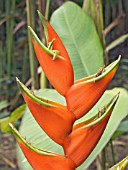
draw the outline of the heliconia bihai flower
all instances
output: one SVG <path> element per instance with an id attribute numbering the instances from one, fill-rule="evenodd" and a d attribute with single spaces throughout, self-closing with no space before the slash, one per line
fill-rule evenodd
<path id="1" fill-rule="evenodd" d="M 14 135 L 15 136 L 17 141 L 25 156 L 34 170 L 75 170 L 76 164 L 70 159 L 66 158 L 66 157 L 55 153 L 42 150 L 37 148 L 30 143 L 26 141 L 26 139 L 21 136 L 19 132 L 14 128 L 12 124 L 10 124 L 10 126 Z"/>
<path id="2" fill-rule="evenodd" d="M 76 119 L 74 114 L 67 110 L 67 107 L 64 106 L 58 103 L 46 100 L 35 95 L 22 83 L 17 78 L 17 82 L 26 103 L 33 116 L 42 129 L 47 133 L 47 135 L 57 143 L 61 145 L 62 145 L 65 138 L 69 135 L 72 130 L 72 128 L 73 124 Z"/>
<path id="3" fill-rule="evenodd" d="M 97 73 L 96 74 L 86 78 L 84 78 L 75 82 L 73 86 L 69 89 L 66 95 L 66 99 L 67 105 L 68 110 L 69 110 L 74 113 L 77 119 L 78 119 L 85 115 L 96 103 L 100 98 L 108 86 L 110 82 L 114 76 L 117 69 L 119 65 L 120 60 L 120 56 L 117 60 L 105 68 L 104 68 L 102 73 L 101 74 Z"/>
<path id="4" fill-rule="evenodd" d="M 41 66 L 47 77 L 53 86 L 61 95 L 65 96 L 69 88 L 73 85 L 74 81 L 74 75 L 72 65 L 70 59 L 66 50 L 58 35 L 57 34 L 47 21 L 45 20 L 43 16 L 39 13 L 39 15 L 42 21 L 46 35 L 47 43 L 47 47 L 43 45 L 43 44 L 39 39 L 30 26 L 29 29 L 33 37 L 33 41 L 35 52 L 37 56 L 39 62 Z"/>
<path id="5" fill-rule="evenodd" d="M 65 154 L 66 156 L 67 154 L 69 158 L 75 162 L 77 166 L 81 165 L 86 159 L 90 154 L 98 142 L 102 134 L 103 133 L 109 119 L 115 105 L 119 95 L 118 93 L 112 100 L 99 111 L 98 111 L 97 115 L 96 115 L 90 119 L 84 122 L 74 125 L 73 130 L 70 135 L 66 139 L 63 146 Z"/>
<path id="6" fill-rule="evenodd" d="M 50 138 L 63 147 L 65 155 L 64 156 L 54 153 L 42 150 L 35 147 L 31 145 L 31 143 L 27 142 L 25 138 L 21 136 L 19 132 L 10 124 L 11 129 L 17 140 L 25 156 L 33 168 L 35 170 L 74 170 L 84 162 L 90 154 L 95 147 L 102 135 L 108 122 L 113 110 L 119 95 L 119 93 L 95 115 L 87 120 L 78 124 L 73 125 L 75 121 L 85 115 L 96 103 L 100 98 L 108 86 L 110 82 L 114 76 L 117 69 L 120 61 L 120 57 L 114 62 L 105 68 L 101 68 L 97 73 L 88 77 L 78 80 L 74 82 L 74 75 L 72 65 L 70 59 L 66 50 L 61 40 L 55 31 L 39 12 L 38 13 L 40 18 L 43 24 L 46 37 L 46 46 L 41 42 L 31 27 L 29 29 L 32 35 L 33 39 L 33 43 L 36 54 L 40 64 L 44 72 L 51 83 L 58 92 L 65 97 L 66 101 L 66 106 L 60 104 L 43 98 L 36 95 L 32 92 L 22 83 L 16 78 L 19 87 L 26 103 L 33 116 L 37 122 Z"/>

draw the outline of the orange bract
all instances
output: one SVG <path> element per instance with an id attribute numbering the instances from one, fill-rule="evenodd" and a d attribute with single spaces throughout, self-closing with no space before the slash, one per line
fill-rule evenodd
<path id="1" fill-rule="evenodd" d="M 94 77 L 91 79 L 83 81 L 81 81 L 78 83 L 76 83 L 71 87 L 66 95 L 66 99 L 67 105 L 68 110 L 69 110 L 74 113 L 77 119 L 78 119 L 85 115 L 96 103 L 100 98 L 108 86 L 110 82 L 115 74 L 116 71 L 118 67 L 119 62 L 118 60 L 110 67 L 108 68 L 109 72 L 107 72 L 107 70 L 101 75 L 97 77 Z"/>
<path id="2" fill-rule="evenodd" d="M 76 119 L 74 114 L 68 111 L 66 107 L 62 105 L 49 101 L 42 99 L 38 97 L 38 98 L 33 94 L 18 80 L 17 81 L 20 88 L 25 101 L 33 116 L 42 129 L 48 134 L 51 139 L 52 139 L 57 143 L 61 145 L 62 145 L 65 138 L 71 133 L 73 124 Z"/>
<path id="3" fill-rule="evenodd" d="M 102 134 L 103 133 L 109 119 L 115 105 L 119 95 L 118 93 L 107 105 L 100 110 L 99 111 L 96 115 L 91 118 L 90 119 L 87 124 L 87 121 L 80 123 L 74 126 L 73 130 L 70 135 L 66 138 L 63 146 L 65 153 L 65 155 L 68 155 L 76 164 L 78 166 L 82 164 L 90 154 L 98 142 Z"/>
<path id="4" fill-rule="evenodd" d="M 20 147 L 22 150 L 25 156 L 34 170 L 67 170 L 75 170 L 76 165 L 73 161 L 69 159 L 64 156 L 51 152 L 48 152 L 37 148 L 30 143 L 26 141 L 26 139 L 21 136 L 18 131 L 14 128 L 12 124 L 10 124 L 10 126 L 12 129 L 13 133 L 16 138 L 18 143 L 19 143 Z"/>
<path id="5" fill-rule="evenodd" d="M 61 95 L 65 96 L 70 87 L 73 85 L 74 80 L 73 71 L 71 63 L 67 60 L 63 58 L 58 58 L 54 60 L 53 60 L 51 56 L 41 49 L 41 48 L 37 43 L 35 40 L 33 42 L 35 51 L 40 64 L 46 75 L 49 80 L 54 87 Z"/>
<path id="6" fill-rule="evenodd" d="M 82 164 L 90 154 L 98 142 L 106 126 L 109 117 L 108 117 L 103 121 L 101 122 L 97 125 L 90 127 L 85 128 L 83 127 L 77 129 L 72 132 L 68 137 L 65 142 L 63 148 L 64 146 L 65 155 L 68 155 L 76 164 L 78 166 Z"/>
<path id="7" fill-rule="evenodd" d="M 76 166 L 74 162 L 67 158 L 60 155 L 56 155 L 58 154 L 51 156 L 53 155 L 44 155 L 38 154 L 31 150 L 27 147 L 21 143 L 19 142 L 20 147 L 22 150 L 27 159 L 33 168 L 35 170 L 43 170 L 41 169 L 48 170 L 74 170 Z"/>
<path id="8" fill-rule="evenodd" d="M 45 21 L 48 33 L 48 42 L 51 42 L 55 37 L 55 42 L 54 40 L 52 49 L 54 50 L 58 50 L 59 51 L 59 55 L 64 57 L 66 60 L 70 61 L 70 59 L 66 50 L 60 38 L 53 28 L 51 26 L 47 21 Z"/>

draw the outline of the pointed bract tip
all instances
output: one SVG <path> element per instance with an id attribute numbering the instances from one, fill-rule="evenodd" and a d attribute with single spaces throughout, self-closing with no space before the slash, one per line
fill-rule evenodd
<path id="1" fill-rule="evenodd" d="M 18 78 L 16 76 L 16 81 L 21 91 L 22 84 Z"/>
<path id="2" fill-rule="evenodd" d="M 121 57 L 123 56 L 119 55 L 118 60 L 121 60 Z"/>
<path id="3" fill-rule="evenodd" d="M 17 130 L 13 125 L 14 124 L 9 123 L 9 125 L 16 139 L 20 137 L 18 136 L 20 136 L 18 131 Z"/>
<path id="4" fill-rule="evenodd" d="M 28 25 L 28 29 L 33 37 L 34 38 L 36 39 L 37 35 L 36 34 L 30 25 L 29 27 Z"/>
<path id="5" fill-rule="evenodd" d="M 38 37 L 37 35 L 31 27 L 30 26 L 28 27 L 34 39 L 41 49 L 48 54 L 52 56 L 54 55 L 54 52 L 53 51 L 48 49 L 41 41 Z"/>
<path id="6" fill-rule="evenodd" d="M 40 12 L 38 9 L 37 11 L 38 15 Z"/>
<path id="7" fill-rule="evenodd" d="M 38 15 L 42 15 L 40 11 L 38 9 L 37 11 Z"/>
<path id="8" fill-rule="evenodd" d="M 120 90 L 118 93 L 118 97 L 120 94 Z"/>
<path id="9" fill-rule="evenodd" d="M 10 128 L 11 128 L 14 135 L 18 142 L 22 143 L 23 144 L 28 148 L 34 152 L 38 154 L 46 155 L 51 156 L 56 156 L 56 154 L 52 152 L 45 151 L 37 148 L 37 147 L 34 146 L 23 137 L 11 123 L 9 123 Z"/>
<path id="10" fill-rule="evenodd" d="M 31 26 L 28 26 L 29 31 L 33 34 L 34 31 L 33 30 Z"/>
<path id="11" fill-rule="evenodd" d="M 10 122 L 9 125 L 12 130 L 14 127 Z"/>
<path id="12" fill-rule="evenodd" d="M 118 98 L 120 94 L 120 90 L 117 94 L 117 96 Z"/>
<path id="13" fill-rule="evenodd" d="M 28 29 L 31 30 L 32 29 L 31 26 L 28 26 Z"/>
<path id="14" fill-rule="evenodd" d="M 39 17 L 45 21 L 46 19 L 45 18 L 39 10 L 37 10 Z"/>
<path id="15" fill-rule="evenodd" d="M 37 10 L 37 12 L 39 16 L 40 17 L 45 20 L 45 18 L 39 10 Z"/>
<path id="16" fill-rule="evenodd" d="M 95 80 L 95 82 L 100 80 L 104 77 L 105 77 L 109 74 L 115 69 L 117 70 L 118 67 L 120 62 L 121 56 L 119 56 L 119 58 L 105 68 L 105 71 L 100 75 L 93 79 L 93 83 Z M 89 81 L 90 81 L 90 80 L 89 79 Z"/>
<path id="17" fill-rule="evenodd" d="M 19 77 L 16 77 L 16 81 L 19 82 L 21 81 L 17 78 Z"/>
<path id="18" fill-rule="evenodd" d="M 120 91 L 113 97 L 112 102 L 115 103 L 116 103 L 119 97 L 120 93 Z"/>

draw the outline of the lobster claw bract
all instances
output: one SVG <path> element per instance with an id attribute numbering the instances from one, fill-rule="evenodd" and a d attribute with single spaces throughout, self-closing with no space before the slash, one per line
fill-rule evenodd
<path id="1" fill-rule="evenodd" d="M 86 159 L 95 147 L 99 140 L 102 134 L 103 133 L 109 119 L 115 105 L 119 95 L 118 93 L 106 106 L 101 109 L 101 111 L 98 111 L 97 116 L 96 114 L 97 118 L 93 116 L 93 119 L 90 119 L 90 123 L 87 124 L 87 121 L 85 121 L 85 125 L 84 126 L 84 122 L 78 124 L 74 126 L 72 133 L 66 139 L 63 146 L 65 153 L 65 155 L 68 155 L 70 159 L 74 161 L 75 162 L 77 166 L 81 165 Z"/>
<path id="2" fill-rule="evenodd" d="M 41 20 L 43 20 L 43 24 L 45 29 L 46 37 L 50 37 L 45 39 L 51 40 L 53 37 L 50 47 L 48 45 L 47 47 L 43 45 L 43 44 L 39 39 L 31 27 L 29 27 L 29 29 L 33 37 L 33 43 L 36 55 L 41 66 L 44 72 L 49 80 L 53 86 L 61 95 L 65 96 L 70 87 L 73 85 L 74 81 L 74 74 L 72 65 L 70 59 L 66 50 L 64 46 L 59 37 L 50 25 L 43 17 L 44 16 L 40 16 Z"/>
<path id="3" fill-rule="evenodd" d="M 42 150 L 37 148 L 30 143 L 26 141 L 26 139 L 22 137 L 18 131 L 14 128 L 12 124 L 10 124 L 10 126 L 14 135 L 16 138 L 19 145 L 28 161 L 33 168 L 35 170 L 60 170 L 75 170 L 76 165 L 75 164 L 73 161 L 61 155 L 55 153 Z"/>
<path id="4" fill-rule="evenodd" d="M 47 135 L 57 143 L 61 145 L 62 145 L 64 140 L 69 134 L 72 130 L 72 128 L 73 124 L 76 119 L 74 114 L 69 111 L 68 111 L 66 107 L 58 103 L 46 100 L 35 95 L 22 83 L 17 79 L 17 82 L 21 91 L 25 101 L 27 105 L 33 116 L 42 129 L 47 133 Z"/>
<path id="5" fill-rule="evenodd" d="M 49 44 L 49 43 L 53 41 L 52 46 L 52 50 L 57 50 L 59 51 L 59 55 L 64 57 L 64 58 L 70 62 L 70 59 L 66 49 L 60 38 L 56 32 L 49 23 L 39 11 L 38 12 L 40 19 L 42 22 L 44 29 L 46 39 L 47 43 L 47 47 Z"/>
<path id="6" fill-rule="evenodd" d="M 114 76 L 119 64 L 120 60 L 120 58 L 105 68 L 103 73 L 99 74 L 101 75 L 96 74 L 87 78 L 80 80 L 74 83 L 75 84 L 71 87 L 66 95 L 66 99 L 67 105 L 68 110 L 69 110 L 74 113 L 77 119 L 78 119 L 85 115 L 96 103 L 100 98 L 108 86 L 110 82 Z"/>

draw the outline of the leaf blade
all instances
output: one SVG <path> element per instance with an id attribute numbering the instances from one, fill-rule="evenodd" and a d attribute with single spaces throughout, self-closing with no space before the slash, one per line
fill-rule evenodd
<path id="1" fill-rule="evenodd" d="M 76 5 L 73 3 L 70 2 L 66 3 L 57 10 L 54 13 L 51 18 L 51 24 L 56 31 L 59 35 L 63 42 L 68 52 L 72 62 L 75 73 L 75 80 L 90 75 L 94 73 L 101 67 L 104 65 L 103 56 L 103 49 L 101 44 L 94 24 L 92 20 L 88 15 L 83 12 L 81 8 L 80 8 Z M 95 65 L 91 64 L 95 62 Z M 54 22 L 57 20 L 59 22 Z"/>

